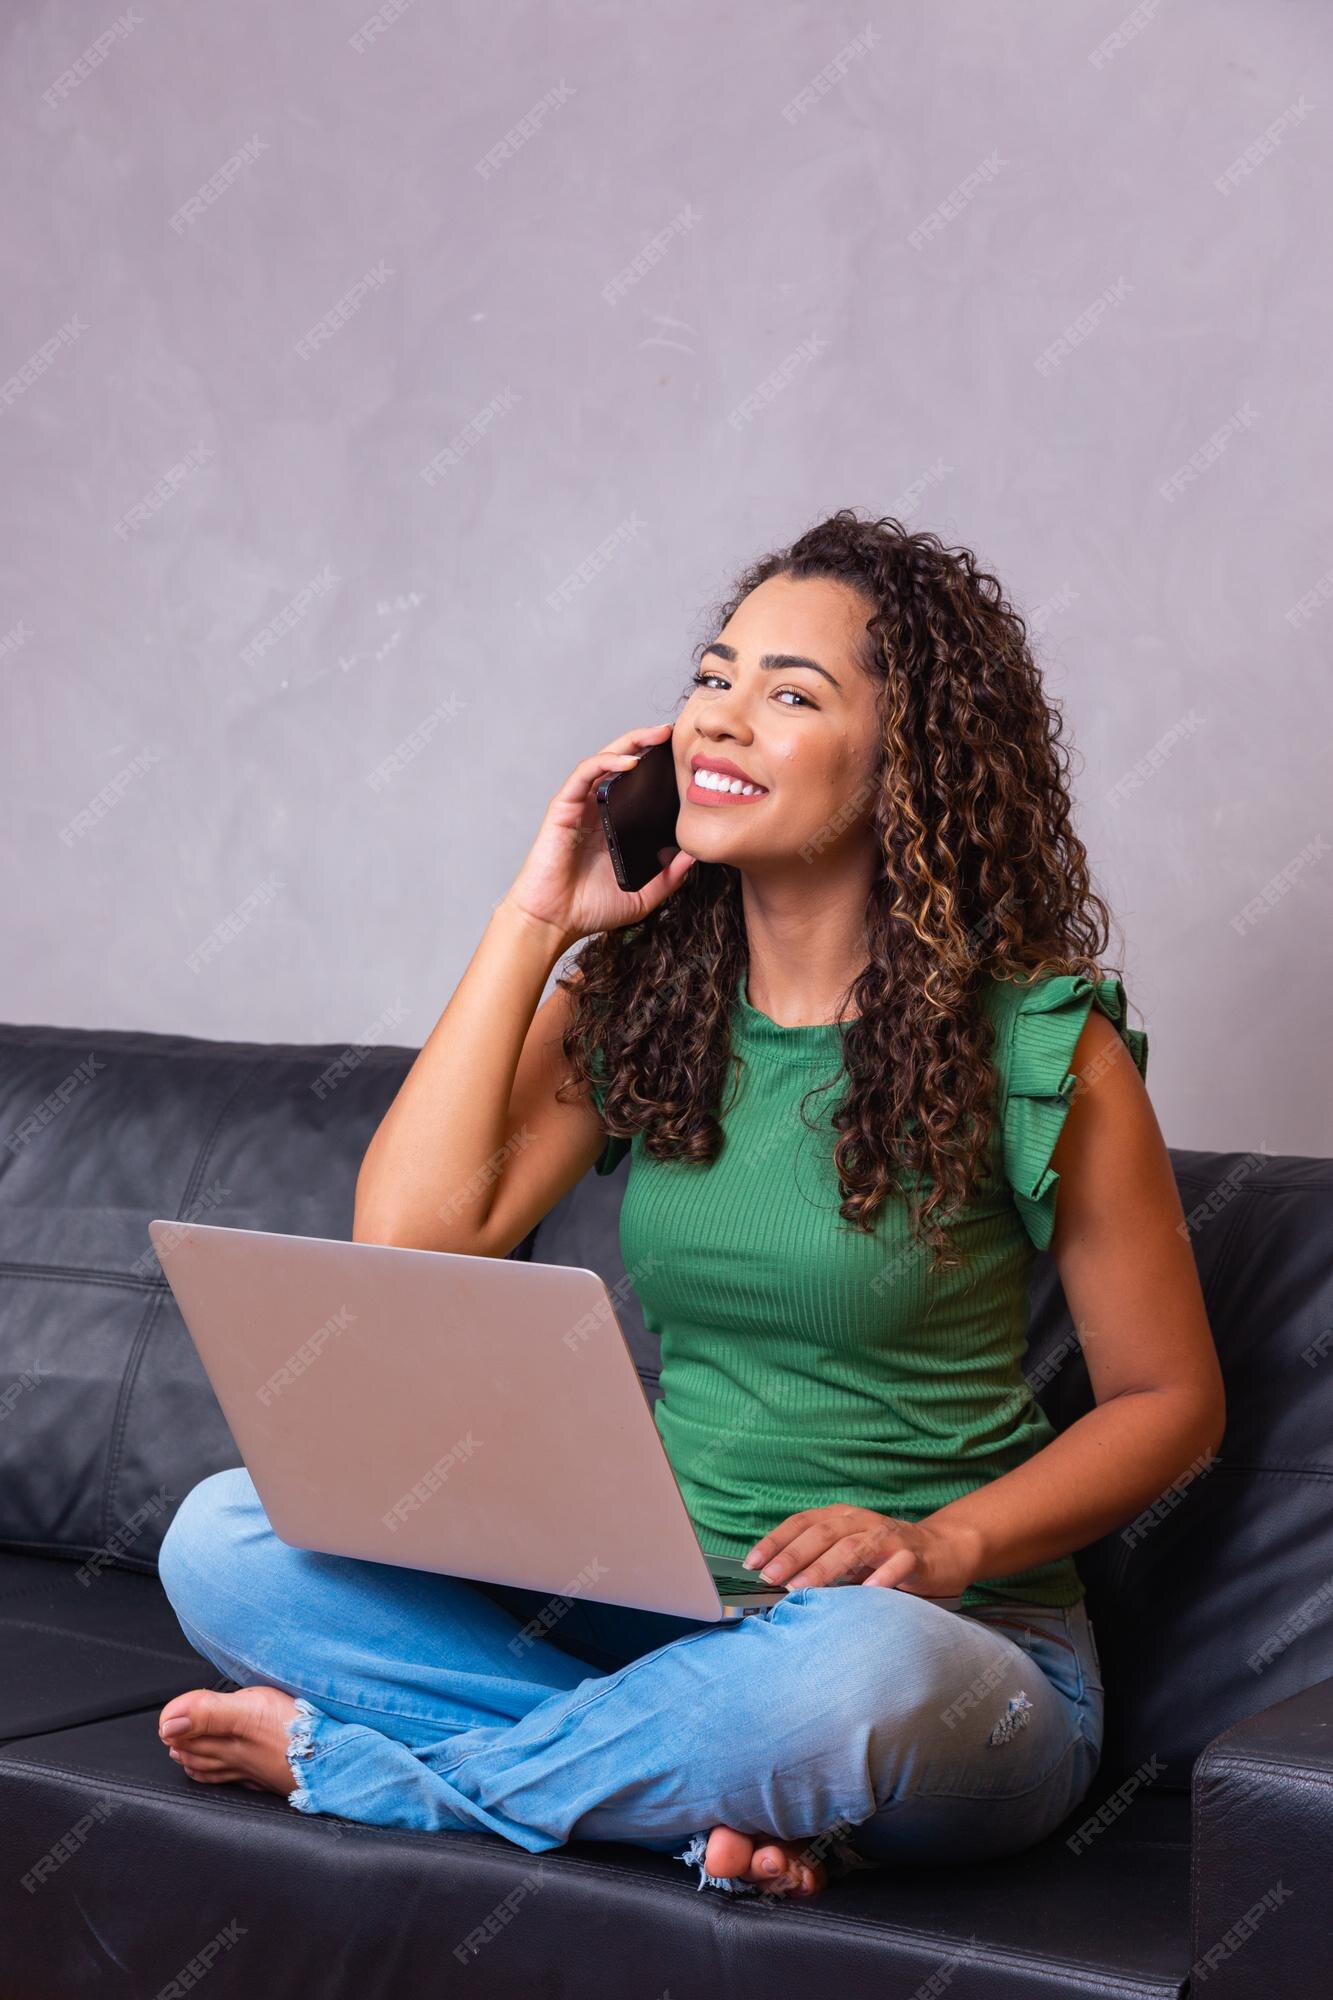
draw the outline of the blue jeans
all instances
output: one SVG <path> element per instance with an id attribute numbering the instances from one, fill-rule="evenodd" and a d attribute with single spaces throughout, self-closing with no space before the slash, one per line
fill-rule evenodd
<path id="1" fill-rule="evenodd" d="M 896 1588 L 800 1587 L 767 1610 L 718 1624 L 291 1548 L 274 1534 L 247 1470 L 235 1468 L 206 1477 L 183 1500 L 160 1553 L 160 1578 L 188 1641 L 235 1683 L 274 1685 L 297 1698 L 288 1738 L 296 1810 L 415 1830 L 489 1830 L 534 1854 L 577 1840 L 627 1841 L 699 1866 L 699 1886 L 755 1894 L 755 1885 L 707 1873 L 702 1856 L 712 1826 L 809 1842 L 831 1877 L 876 1864 L 962 1862 L 1017 1852 L 1046 1836 L 1087 1793 L 1101 1753 L 1104 1690 L 1085 1604 L 1061 1609 L 1015 1604 L 954 1613 Z"/>

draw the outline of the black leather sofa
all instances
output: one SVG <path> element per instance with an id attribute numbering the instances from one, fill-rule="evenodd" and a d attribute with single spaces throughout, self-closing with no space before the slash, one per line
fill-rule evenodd
<path id="1" fill-rule="evenodd" d="M 1109 1696 L 1104 1760 L 1085 1803 L 1042 1845 L 1001 1864 L 855 1873 L 804 1905 L 710 1892 L 677 1859 L 624 1845 L 574 1844 L 536 1858 L 495 1836 L 409 1833 L 299 1815 L 276 1795 L 193 1784 L 166 1756 L 154 1728 L 160 1703 L 188 1685 L 230 1685 L 186 1646 L 155 1577 L 155 1555 L 174 1508 L 195 1481 L 240 1459 L 149 1246 L 145 1224 L 156 1215 L 330 1237 L 350 1236 L 356 1168 L 413 1055 L 399 1048 L 232 1044 L 169 1035 L 0 1027 L 0 1996 L 5 2000 L 204 1995 L 206 2000 L 402 2000 L 414 1995 L 566 1995 L 593 2000 L 772 2000 L 773 1995 L 1145 2000 L 1205 1992 L 1211 2000 L 1301 2000 L 1328 1992 L 1333 1899 L 1333 1161 L 1179 1151 L 1173 1157 L 1230 1394 L 1222 1452 L 1140 1521 L 1079 1553 Z M 513 1254 L 597 1267 L 613 1287 L 650 1397 L 657 1393 L 654 1344 L 640 1322 L 616 1246 L 624 1168 L 606 1180 L 590 1173 Z M 1089 1386 L 1053 1266 L 1042 1256 L 1034 1274 L 1029 1376 L 1058 1427 L 1089 1406 Z"/>

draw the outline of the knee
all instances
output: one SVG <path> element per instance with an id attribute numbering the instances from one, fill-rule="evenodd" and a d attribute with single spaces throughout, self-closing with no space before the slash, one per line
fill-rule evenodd
<path id="1" fill-rule="evenodd" d="M 158 1556 L 159 1580 L 174 1609 L 188 1617 L 190 1601 L 222 1570 L 229 1569 L 238 1537 L 263 1511 L 249 1473 L 244 1467 L 224 1469 L 202 1479 L 185 1495 L 166 1531 Z"/>
<path id="2" fill-rule="evenodd" d="M 891 1588 L 853 1587 L 813 1589 L 805 1602 L 821 1686 L 836 1685 L 845 1704 L 858 1715 L 890 1717 L 899 1725 L 922 1722 L 938 1704 L 941 1688 L 957 1677 L 958 1620 L 918 1596 Z"/>

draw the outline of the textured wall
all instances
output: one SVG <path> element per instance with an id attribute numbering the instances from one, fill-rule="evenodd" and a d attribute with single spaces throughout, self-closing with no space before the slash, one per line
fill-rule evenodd
<path id="1" fill-rule="evenodd" d="M 420 1041 L 430 1031 L 566 770 L 613 733 L 670 715 L 705 611 L 742 563 L 841 504 L 897 513 L 976 549 L 1034 621 L 1075 746 L 1081 829 L 1119 923 L 1133 1017 L 1152 1038 L 1151 1089 L 1176 1145 L 1329 1152 L 1331 476 L 1328 355 L 1331 13 L 1316 0 L 834 6 L 386 5 L 147 0 L 129 10 L 9 0 L 0 17 L 0 148 L 6 191 L 0 377 L 0 684 L 4 698 L 5 964 L 0 1010 L 9 1020 L 256 1038 Z"/>

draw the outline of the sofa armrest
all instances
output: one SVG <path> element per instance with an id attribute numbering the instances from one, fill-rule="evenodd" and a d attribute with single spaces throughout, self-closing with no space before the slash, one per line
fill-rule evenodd
<path id="1" fill-rule="evenodd" d="M 1207 2000 L 1284 2000 L 1310 1994 L 1326 1974 L 1333 1903 L 1333 1680 L 1328 1678 L 1231 1727 L 1208 1744 L 1195 1762 L 1192 1778 L 1191 1941 L 1190 1994 L 1207 1994 Z"/>

